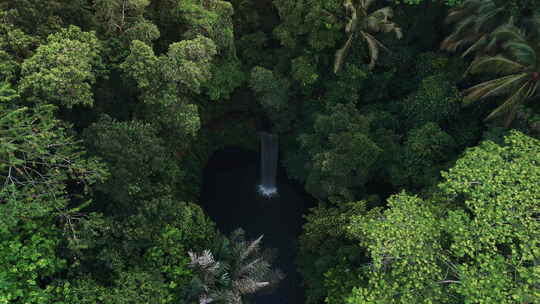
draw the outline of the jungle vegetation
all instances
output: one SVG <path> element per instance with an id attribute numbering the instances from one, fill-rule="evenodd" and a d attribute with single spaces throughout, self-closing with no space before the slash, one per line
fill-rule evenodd
<path id="1" fill-rule="evenodd" d="M 281 163 L 289 178 L 299 182 L 318 204 L 305 213 L 303 231 L 298 240 L 297 268 L 302 276 L 306 304 L 405 304 L 434 303 L 523 304 L 540 303 L 540 5 L 536 0 L 21 0 L 0 0 L 0 304 L 250 303 L 248 295 L 276 286 L 285 276 L 274 265 L 262 238 L 247 239 L 243 230 L 224 235 L 198 204 L 203 170 L 211 154 L 229 145 L 257 151 L 257 131 L 263 127 L 280 136 Z"/>

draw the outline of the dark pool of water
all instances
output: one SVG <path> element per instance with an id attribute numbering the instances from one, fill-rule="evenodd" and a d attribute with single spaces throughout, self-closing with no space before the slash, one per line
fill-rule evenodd
<path id="1" fill-rule="evenodd" d="M 215 153 L 210 160 L 205 170 L 200 203 L 207 213 L 217 224 L 221 231 L 227 234 L 239 227 L 245 230 L 248 238 L 253 239 L 263 234 L 263 247 L 277 248 L 278 254 L 275 263 L 286 275 L 286 279 L 281 282 L 278 288 L 270 294 L 261 294 L 252 299 L 253 304 L 303 304 L 304 296 L 294 262 L 296 256 L 297 238 L 300 233 L 303 222 L 302 215 L 307 207 L 311 206 L 313 202 L 302 190 L 300 186 L 288 181 L 283 168 L 279 168 L 277 182 L 279 195 L 270 199 L 261 197 L 257 191 L 257 186 L 260 180 L 259 154 L 235 148 L 228 148 Z"/>

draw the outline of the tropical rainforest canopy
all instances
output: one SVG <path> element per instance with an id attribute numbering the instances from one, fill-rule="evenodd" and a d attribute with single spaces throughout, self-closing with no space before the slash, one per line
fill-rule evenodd
<path id="1" fill-rule="evenodd" d="M 264 131 L 279 135 L 280 164 L 287 177 L 302 187 L 315 203 L 295 220 L 303 227 L 299 236 L 284 229 L 302 283 L 303 303 L 285 299 L 288 304 L 411 304 L 428 303 L 529 304 L 540 302 L 540 0 L 0 0 L 0 304 L 159 304 L 254 303 L 252 295 L 271 292 L 291 274 L 277 268 L 274 259 L 284 254 L 265 245 L 265 237 L 252 238 L 245 230 L 222 231 L 200 202 L 204 170 L 213 154 L 230 146 L 259 153 L 259 132 Z"/>

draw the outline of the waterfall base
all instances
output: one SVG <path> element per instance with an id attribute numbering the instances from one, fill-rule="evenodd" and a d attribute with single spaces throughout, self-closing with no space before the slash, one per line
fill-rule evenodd
<path id="1" fill-rule="evenodd" d="M 259 185 L 258 187 L 258 191 L 263 197 L 267 197 L 269 198 L 278 195 L 277 188 L 275 187 L 270 187 L 263 185 Z"/>

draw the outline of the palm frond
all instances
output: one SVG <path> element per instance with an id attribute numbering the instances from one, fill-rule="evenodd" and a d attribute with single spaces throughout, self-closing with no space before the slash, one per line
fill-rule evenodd
<path id="1" fill-rule="evenodd" d="M 348 53 L 348 51 L 352 43 L 353 36 L 351 35 L 343 47 L 336 51 L 335 55 L 334 66 L 334 73 L 337 74 L 340 70 L 344 61 L 344 60 Z"/>
<path id="2" fill-rule="evenodd" d="M 475 0 L 467 0 L 460 5 L 456 7 L 451 8 L 448 13 L 447 17 L 445 19 L 445 23 L 448 24 L 459 22 L 459 21 L 476 14 L 480 6 L 484 4 L 485 1 L 479 0 L 481 1 Z"/>
<path id="3" fill-rule="evenodd" d="M 492 32 L 492 36 L 497 39 L 497 41 L 503 42 L 508 41 L 510 40 L 515 41 L 525 42 L 524 32 L 514 25 L 510 23 L 506 23 L 498 27 Z"/>
<path id="4" fill-rule="evenodd" d="M 343 5 L 345 8 L 347 15 L 351 17 L 350 18 L 345 27 L 345 33 L 348 34 L 353 34 L 356 30 L 358 22 L 357 11 L 351 1 L 345 1 Z"/>
<path id="5" fill-rule="evenodd" d="M 500 13 L 504 10 L 501 8 L 496 8 L 492 9 L 488 9 L 485 11 L 479 11 L 477 16 L 475 20 L 474 31 L 479 32 L 484 32 L 489 31 L 489 28 L 495 26 L 501 19 Z"/>
<path id="6" fill-rule="evenodd" d="M 475 20 L 474 16 L 469 17 L 471 18 L 467 18 L 462 20 L 455 25 L 452 34 L 458 37 L 462 35 L 467 35 L 467 33 L 478 33 L 474 31 L 473 30 L 473 29 L 475 25 Z"/>
<path id="7" fill-rule="evenodd" d="M 488 121 L 502 114 L 507 113 L 519 103 L 523 101 L 526 96 L 527 87 L 529 87 L 531 83 L 527 82 L 517 90 L 507 99 L 498 107 L 489 114 L 483 121 Z"/>
<path id="8" fill-rule="evenodd" d="M 381 27 L 382 23 L 381 20 L 371 16 L 368 16 L 366 20 L 364 26 L 366 30 L 370 32 L 377 33 L 381 31 Z"/>
<path id="9" fill-rule="evenodd" d="M 231 252 L 223 256 L 225 260 L 217 262 L 210 250 L 205 250 L 199 254 L 189 251 L 190 261 L 189 265 L 196 270 L 196 275 L 190 284 L 190 294 L 189 299 L 198 299 L 199 304 L 219 303 L 242 304 L 242 296 L 256 292 L 263 288 L 275 285 L 284 277 L 279 270 L 272 269 L 271 258 L 267 253 L 268 250 L 261 252 L 262 235 L 253 241 L 246 241 L 245 232 L 241 229 L 236 229 L 229 235 L 229 240 L 225 242 L 226 238 L 220 239 L 217 245 L 218 250 Z M 219 249 L 225 246 L 229 248 L 227 250 Z"/>
<path id="10" fill-rule="evenodd" d="M 391 32 L 395 32 L 399 40 L 401 37 L 401 29 L 394 23 L 389 20 L 393 17 L 393 10 L 389 7 L 384 7 L 372 13 L 367 17 L 366 28 L 369 32 L 377 33 L 378 32 L 384 32 L 386 33 Z"/>
<path id="11" fill-rule="evenodd" d="M 396 24 L 390 21 L 394 14 L 392 7 L 384 7 L 376 10 L 368 14 L 368 9 L 376 0 L 343 0 L 343 6 L 349 19 L 345 27 L 345 33 L 349 35 L 345 44 L 335 52 L 334 67 L 334 73 L 338 73 L 341 68 L 355 37 L 355 33 L 359 32 L 367 43 L 370 57 L 369 68 L 373 68 L 378 57 L 379 48 L 388 49 L 367 32 L 386 32 L 384 33 L 394 32 L 397 38 L 401 39 L 403 35 L 402 29 Z M 362 18 L 362 23 L 357 22 L 357 18 Z"/>
<path id="12" fill-rule="evenodd" d="M 497 6 L 492 0 L 472 0 L 464 2 L 459 6 L 450 10 L 446 19 L 446 23 L 453 23 L 454 27 L 452 32 L 441 44 L 441 49 L 451 51 L 455 51 L 463 47 L 468 47 L 464 56 L 474 52 L 489 53 L 497 48 L 499 41 L 506 39 L 505 37 L 494 38 L 492 34 L 493 30 L 501 26 L 502 23 L 507 21 L 504 17 L 506 8 Z M 477 41 L 482 38 L 482 41 Z"/>
<path id="13" fill-rule="evenodd" d="M 263 261 L 262 258 L 256 258 L 250 262 L 240 267 L 240 268 L 238 271 L 238 272 L 240 276 L 250 273 L 257 265 L 259 263 Z"/>
<path id="14" fill-rule="evenodd" d="M 365 33 L 362 33 L 367 43 L 370 57 L 370 61 L 368 65 L 368 66 L 370 70 L 374 68 L 375 63 L 378 58 L 379 51 L 377 43 L 375 41 L 377 40 L 373 37 Z"/>
<path id="15" fill-rule="evenodd" d="M 519 42 L 513 41 L 509 41 L 504 44 L 502 48 L 504 49 L 509 57 L 511 57 L 518 62 L 530 67 L 534 67 L 536 64 L 536 52 L 531 46 L 526 43 Z"/>
<path id="16" fill-rule="evenodd" d="M 263 237 L 263 234 L 256 239 L 257 240 L 252 241 L 242 253 L 240 259 L 242 261 L 246 259 L 250 255 L 258 252 L 260 247 L 260 243 Z"/>
<path id="17" fill-rule="evenodd" d="M 459 35 L 454 33 L 446 37 L 440 45 L 440 49 L 445 50 L 452 52 L 456 51 L 463 46 L 474 42 L 479 40 L 482 35 L 474 32 L 467 32 L 469 33 Z"/>
<path id="18" fill-rule="evenodd" d="M 520 74 L 518 75 L 511 75 L 502 77 L 484 82 L 483 82 L 465 90 L 462 92 L 466 95 L 463 100 L 465 105 L 468 105 L 475 101 L 482 99 L 493 90 L 495 90 L 504 85 L 509 88 L 511 84 L 523 79 L 528 75 L 524 74 Z M 493 93 L 489 94 L 493 96 Z"/>
<path id="19" fill-rule="evenodd" d="M 364 10 L 365 11 L 367 11 L 369 8 L 376 0 L 360 0 L 359 3 L 360 8 Z"/>
<path id="20" fill-rule="evenodd" d="M 208 295 L 204 294 L 202 294 L 199 298 L 199 304 L 208 304 L 214 302 L 215 299 Z"/>
<path id="21" fill-rule="evenodd" d="M 271 284 L 269 283 L 271 282 L 263 281 L 262 282 L 254 280 L 250 278 L 244 278 L 233 282 L 233 288 L 238 291 L 241 295 L 251 294 L 256 292 L 263 288 L 267 287 Z"/>
<path id="22" fill-rule="evenodd" d="M 381 8 L 372 12 L 369 16 L 386 22 L 387 20 L 392 18 L 394 15 L 393 9 L 390 7 L 385 7 Z"/>
<path id="23" fill-rule="evenodd" d="M 367 33 L 362 31 L 361 34 L 364 38 L 367 43 L 370 56 L 370 62 L 368 65 L 369 69 L 373 69 L 378 58 L 379 52 L 379 48 L 381 48 L 389 52 L 389 50 L 381 43 L 375 38 L 371 35 Z"/>
<path id="24" fill-rule="evenodd" d="M 188 253 L 190 260 L 189 267 L 195 269 L 198 279 L 202 285 L 205 294 L 210 290 L 217 284 L 223 283 L 225 282 L 220 280 L 223 278 L 223 274 L 226 272 L 226 268 L 223 267 L 222 263 L 215 260 L 210 250 L 204 250 L 201 254 L 197 254 L 190 251 Z"/>
<path id="25" fill-rule="evenodd" d="M 398 26 L 394 27 L 393 31 L 395 32 L 397 38 L 399 39 L 403 38 L 403 33 L 401 27 L 396 27 Z"/>
<path id="26" fill-rule="evenodd" d="M 190 265 L 195 267 L 196 266 L 200 267 L 204 269 L 209 269 L 213 268 L 217 265 L 219 265 L 219 262 L 216 262 L 210 250 L 204 250 L 202 254 L 197 254 L 191 251 L 188 251 L 188 254 L 191 260 Z"/>
<path id="27" fill-rule="evenodd" d="M 457 22 L 472 15 L 474 13 L 470 10 L 462 9 L 450 9 L 445 19 L 445 23 L 448 24 L 456 23 Z"/>
<path id="28" fill-rule="evenodd" d="M 393 32 L 396 34 L 396 38 L 399 39 L 400 39 L 404 36 L 403 35 L 401 28 L 396 25 L 396 24 L 392 22 L 389 22 L 381 24 L 380 28 L 381 32 L 387 33 L 392 32 Z"/>
<path id="29" fill-rule="evenodd" d="M 475 39 L 476 41 L 467 49 L 463 52 L 462 57 L 466 57 L 469 54 L 473 52 L 479 51 L 481 49 L 486 46 L 487 40 L 487 35 L 482 33 L 480 37 Z"/>
<path id="30" fill-rule="evenodd" d="M 466 1 L 470 3 L 476 6 L 476 12 L 481 13 L 485 13 L 486 11 L 490 11 L 496 9 L 497 9 L 497 5 L 492 1 L 494 0 L 477 0 L 473 1 Z M 477 3 L 473 4 L 472 3 L 472 2 L 476 2 Z"/>
<path id="31" fill-rule="evenodd" d="M 522 84 L 527 81 L 528 77 L 528 73 L 524 73 L 522 74 L 516 75 L 516 79 L 511 79 L 505 82 L 496 88 L 492 90 L 485 94 L 482 98 L 486 98 L 494 96 L 500 96 L 506 94 L 511 91 L 514 90 Z"/>
<path id="32" fill-rule="evenodd" d="M 519 72 L 524 71 L 527 67 L 522 64 L 518 62 L 501 55 L 495 56 L 486 56 L 475 59 L 471 64 L 469 71 L 472 74 L 484 73 L 507 74 L 511 74 Z"/>

